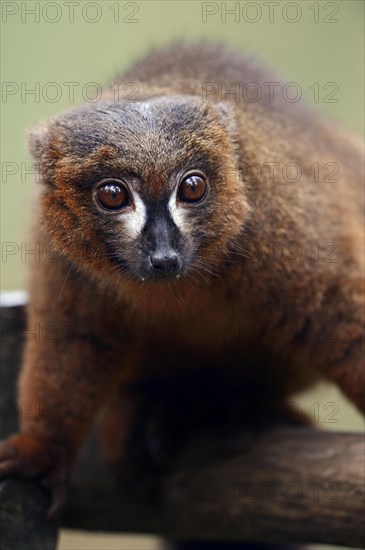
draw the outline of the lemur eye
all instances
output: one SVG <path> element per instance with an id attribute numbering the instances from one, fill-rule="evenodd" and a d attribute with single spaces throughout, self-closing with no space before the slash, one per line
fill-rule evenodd
<path id="1" fill-rule="evenodd" d="M 196 203 L 201 201 L 205 197 L 207 190 L 207 185 L 206 181 L 202 175 L 196 174 L 190 174 L 181 181 L 178 192 L 178 197 L 181 201 L 189 203 Z"/>
<path id="2" fill-rule="evenodd" d="M 111 180 L 102 185 L 97 189 L 96 194 L 97 201 L 100 206 L 108 210 L 118 210 L 128 205 L 130 201 L 129 194 L 127 188 L 120 182 Z"/>

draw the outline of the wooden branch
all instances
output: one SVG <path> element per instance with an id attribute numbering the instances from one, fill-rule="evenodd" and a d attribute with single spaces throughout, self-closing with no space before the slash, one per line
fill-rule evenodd
<path id="1" fill-rule="evenodd" d="M 47 516 L 47 511 L 49 507 L 49 497 L 44 489 L 40 487 L 40 483 L 34 480 L 9 479 L 0 483 L 0 537 L 1 541 L 0 546 L 1 550 L 52 550 L 56 549 L 58 527 L 59 521 L 55 519 L 50 520 Z"/>
<path id="2" fill-rule="evenodd" d="M 162 481 L 162 497 L 158 510 L 155 502 L 132 501 L 102 468 L 102 462 L 97 460 L 92 465 L 87 463 L 87 457 L 97 456 L 92 436 L 88 442 L 88 452 L 85 447 L 76 468 L 70 500 L 63 519 L 63 524 L 70 527 L 156 533 L 176 539 L 193 539 L 296 543 L 316 543 L 363 547 L 365 542 L 364 513 L 365 509 L 364 494 L 365 481 L 364 466 L 365 447 L 363 437 L 359 434 L 322 432 L 307 428 L 277 428 L 248 439 L 244 434 L 236 436 L 236 444 L 229 443 L 228 447 L 236 450 L 227 457 L 223 440 L 218 446 L 216 440 L 209 438 L 192 441 L 180 456 L 172 472 Z"/>
<path id="3" fill-rule="evenodd" d="M 365 526 L 364 522 L 365 502 L 365 444 L 362 434 L 324 432 L 305 427 L 279 427 L 253 434 L 238 433 L 228 441 L 208 434 L 191 441 L 177 459 L 172 471 L 160 481 L 160 501 L 152 501 L 146 497 L 134 495 L 113 479 L 99 453 L 95 430 L 91 433 L 80 453 L 69 488 L 69 498 L 61 520 L 62 526 L 94 530 L 134 532 L 159 534 L 173 539 L 245 541 L 269 543 L 317 543 L 361 547 L 365 546 Z M 48 505 L 48 496 L 36 481 L 9 480 L 2 482 L 1 531 L 5 533 L 6 549 L 51 549 L 55 547 L 56 522 L 51 522 L 44 516 Z M 1 372 L 4 388 L 2 395 L 2 438 L 15 429 L 16 420 L 13 403 L 14 395 L 14 381 L 18 370 L 24 330 L 24 310 L 22 306 L 2 307 L 2 341 Z M 33 537 L 36 542 L 29 544 Z M 24 532 L 28 538 L 25 543 Z"/>

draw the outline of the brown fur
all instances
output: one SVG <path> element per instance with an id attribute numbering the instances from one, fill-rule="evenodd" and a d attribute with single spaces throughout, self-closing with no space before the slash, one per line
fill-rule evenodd
<path id="1" fill-rule="evenodd" d="M 19 390 L 19 407 L 35 408 L 39 414 L 23 416 L 21 433 L 3 444 L 0 467 L 4 475 L 30 472 L 23 463 L 33 462 L 36 471 L 68 470 L 85 434 L 100 407 L 111 403 L 117 389 L 127 400 L 125 389 L 150 379 L 167 388 L 169 380 L 186 398 L 196 384 L 201 384 L 193 408 L 175 401 L 175 418 L 202 413 L 204 405 L 218 410 L 214 423 L 231 401 L 240 402 L 244 420 L 251 421 L 261 410 L 281 407 L 289 393 L 302 389 L 321 376 L 335 381 L 360 410 L 365 413 L 364 334 L 364 301 L 362 151 L 355 138 L 305 108 L 278 100 L 272 103 L 265 97 L 258 103 L 223 101 L 217 96 L 201 102 L 202 82 L 257 82 L 278 80 L 249 59 L 215 45 L 174 46 L 153 53 L 129 71 L 120 82 L 137 82 L 139 100 L 157 97 L 173 98 L 166 108 L 166 126 L 177 95 L 185 97 L 196 106 L 196 121 L 177 137 L 173 132 L 155 148 L 153 137 L 131 132 L 119 149 L 89 127 L 89 108 L 78 110 L 71 121 L 52 121 L 31 136 L 31 150 L 38 161 L 44 185 L 36 237 L 54 249 L 56 261 L 33 265 L 28 316 L 30 325 L 53 322 L 64 329 L 59 341 L 36 343 L 28 336 Z M 205 243 L 198 254 L 204 265 L 169 283 L 120 276 L 108 253 L 106 241 L 101 238 L 99 219 L 89 205 L 87 179 L 106 167 L 114 174 L 130 169 L 143 176 L 150 197 L 159 200 L 172 167 L 197 146 L 210 158 L 217 182 L 215 201 L 204 224 Z M 104 438 L 111 457 L 119 457 L 126 442 L 133 406 L 125 405 L 125 418 L 105 422 Z M 266 167 L 267 162 L 277 162 L 280 168 L 293 161 L 303 168 L 299 182 L 286 182 L 279 170 L 273 181 Z M 339 166 L 338 183 L 315 182 L 311 166 L 317 161 L 321 168 L 334 161 Z M 320 259 L 313 258 L 312 247 L 315 242 L 336 244 L 336 263 L 327 262 L 322 248 Z M 302 256 L 297 262 L 271 252 L 294 241 Z M 47 414 L 47 404 L 57 411 L 56 420 Z M 130 245 L 122 234 L 118 236 L 127 253 Z M 111 91 L 106 88 L 103 101 L 111 100 Z M 38 446 L 28 441 L 42 442 L 42 463 Z M 261 175 L 255 179 L 255 165 L 262 168 Z M 76 133 L 70 139 L 69 127 Z M 106 102 L 107 116 L 111 108 Z"/>

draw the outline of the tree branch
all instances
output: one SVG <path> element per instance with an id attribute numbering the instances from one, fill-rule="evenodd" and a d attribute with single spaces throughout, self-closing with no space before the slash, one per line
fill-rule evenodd
<path id="1" fill-rule="evenodd" d="M 95 530 L 154 533 L 175 539 L 245 541 L 275 543 L 317 543 L 365 547 L 365 526 L 363 521 L 365 508 L 364 437 L 360 434 L 325 432 L 306 427 L 277 427 L 259 433 L 240 432 L 228 441 L 207 434 L 191 441 L 177 458 L 172 470 L 160 480 L 160 498 L 157 502 L 146 497 L 135 495 L 113 479 L 99 453 L 95 429 L 90 435 L 80 453 L 69 488 L 69 498 L 60 522 L 65 527 Z M 49 502 L 47 494 L 37 481 L 8 480 L 1 482 L 1 527 L 4 549 L 50 550 L 55 547 L 57 522 L 45 518 Z M 15 381 L 19 368 L 24 331 L 24 307 L 2 307 L 1 378 L 3 382 L 1 426 L 3 437 L 16 429 L 16 415 L 13 401 Z"/>

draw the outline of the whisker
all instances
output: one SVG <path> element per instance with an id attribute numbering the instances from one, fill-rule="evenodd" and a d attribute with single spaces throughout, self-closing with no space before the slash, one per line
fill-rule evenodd
<path id="1" fill-rule="evenodd" d="M 175 295 L 172 288 L 171 289 L 170 281 L 167 281 L 167 284 L 171 295 L 178 304 L 180 305 L 181 302 L 179 300 Z"/>
<path id="2" fill-rule="evenodd" d="M 61 296 L 66 285 L 68 279 L 71 273 L 72 269 L 72 265 L 71 265 L 69 270 L 66 276 L 60 291 L 55 301 L 57 303 Z"/>

